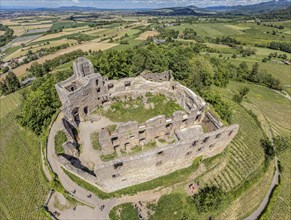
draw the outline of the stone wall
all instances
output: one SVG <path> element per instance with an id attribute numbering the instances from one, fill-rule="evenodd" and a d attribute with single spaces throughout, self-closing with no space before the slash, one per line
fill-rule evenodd
<path id="1" fill-rule="evenodd" d="M 213 156 L 222 152 L 236 134 L 238 130 L 238 125 L 231 125 L 206 134 L 201 134 L 195 137 L 191 137 L 188 139 L 178 141 L 175 143 L 162 147 L 143 152 L 135 156 L 128 156 L 119 158 L 113 161 L 107 162 L 100 166 L 95 168 L 95 173 L 98 179 L 94 182 L 103 190 L 107 192 L 112 192 L 132 185 L 141 183 L 173 172 L 180 169 L 190 166 L 195 158 L 202 156 L 205 158 Z"/>
<path id="2" fill-rule="evenodd" d="M 171 118 L 166 119 L 164 115 L 157 116 L 148 120 L 144 124 L 138 125 L 137 121 L 132 121 L 124 123 L 120 123 L 112 134 L 110 134 L 107 128 L 103 128 L 100 133 L 99 137 L 99 141 L 102 147 L 103 154 L 111 154 L 118 150 L 123 150 L 128 151 L 135 146 L 140 145 L 144 145 L 155 140 L 164 139 L 169 139 L 174 136 L 175 131 L 183 128 L 192 127 L 195 123 L 198 124 L 200 118 L 197 112 L 193 111 L 187 114 L 183 111 L 176 111 Z"/>

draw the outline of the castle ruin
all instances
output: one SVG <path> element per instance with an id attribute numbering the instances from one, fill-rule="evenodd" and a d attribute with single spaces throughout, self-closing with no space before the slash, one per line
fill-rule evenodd
<path id="1" fill-rule="evenodd" d="M 173 141 L 151 149 L 145 150 L 133 155 L 123 155 L 106 162 L 101 162 L 94 167 L 94 175 L 77 168 L 65 156 L 59 156 L 59 161 L 64 168 L 106 192 L 112 192 L 132 185 L 141 183 L 173 172 L 177 170 L 191 166 L 194 159 L 200 156 L 207 158 L 221 153 L 235 136 L 238 131 L 239 125 L 225 126 L 208 111 L 206 102 L 192 91 L 174 80 L 170 72 L 157 73 L 145 72 L 136 77 L 109 81 L 107 77 L 94 72 L 93 66 L 90 61 L 81 57 L 73 65 L 74 75 L 66 80 L 57 84 L 56 89 L 62 103 L 64 129 L 71 143 L 76 142 L 72 129 L 78 127 L 80 123 L 90 120 L 90 113 L 101 107 L 109 106 L 117 100 L 124 100 L 129 97 L 133 99 L 144 97 L 149 93 L 153 95 L 162 95 L 175 101 L 183 110 L 176 111 L 168 118 L 164 115 L 158 115 L 141 124 L 135 121 L 131 121 L 118 123 L 115 131 L 110 131 L 105 125 L 99 132 L 99 142 L 102 148 L 101 153 L 106 155 L 121 151 L 129 152 L 134 146 L 143 146 L 149 143 L 160 139 Z M 207 122 L 211 124 L 211 129 L 203 132 L 202 125 Z"/>

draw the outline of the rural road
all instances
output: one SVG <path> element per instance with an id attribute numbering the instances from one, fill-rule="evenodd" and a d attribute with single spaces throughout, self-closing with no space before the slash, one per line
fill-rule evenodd
<path id="1" fill-rule="evenodd" d="M 279 173 L 277 161 L 277 157 L 275 157 L 275 164 L 276 168 L 275 173 L 268 191 L 265 196 L 263 200 L 257 210 L 254 211 L 251 215 L 244 219 L 247 220 L 255 220 L 259 217 L 266 207 L 268 203 L 272 192 L 274 187 L 279 184 L 279 177 L 280 173 Z"/>
<path id="2" fill-rule="evenodd" d="M 267 206 L 268 203 L 273 190 L 275 186 L 279 184 L 280 173 L 279 171 L 278 164 L 278 160 L 276 155 L 275 158 L 275 171 L 274 176 L 272 180 L 271 184 L 264 198 L 260 204 L 260 205 L 251 215 L 244 219 L 247 220 L 256 220 L 262 213 Z M 273 148 L 274 148 L 273 138 L 273 134 L 270 126 L 269 129 L 270 138 Z"/>

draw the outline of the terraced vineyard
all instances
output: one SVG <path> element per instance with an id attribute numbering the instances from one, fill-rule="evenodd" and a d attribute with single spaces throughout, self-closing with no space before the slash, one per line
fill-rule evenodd
<path id="1" fill-rule="evenodd" d="M 224 156 L 224 158 L 227 158 L 227 162 L 222 166 L 218 166 L 214 167 L 211 171 L 206 173 L 200 180 L 202 184 L 208 184 L 217 186 L 221 188 L 225 191 L 229 191 L 233 189 L 239 185 L 243 182 L 254 172 L 260 167 L 264 160 L 264 154 L 262 149 L 260 145 L 260 140 L 263 136 L 263 135 L 259 127 L 249 114 L 241 107 L 233 103 L 233 110 L 235 113 L 233 116 L 233 123 L 237 123 L 240 125 L 239 132 L 234 140 L 230 143 Z"/>
<path id="2" fill-rule="evenodd" d="M 226 97 L 231 97 L 233 93 L 238 91 L 239 88 L 246 86 L 251 89 L 245 100 L 242 104 L 248 109 L 252 110 L 257 115 L 259 120 L 263 126 L 265 132 L 268 136 L 270 127 L 274 136 L 278 135 L 288 137 L 290 137 L 291 128 L 290 125 L 291 117 L 290 113 L 291 109 L 289 100 L 281 95 L 265 87 L 252 84 L 248 84 L 236 82 L 230 82 L 226 90 L 222 94 Z M 269 208 L 270 211 L 264 219 L 290 219 L 291 197 L 291 186 L 290 159 L 291 151 L 290 148 L 288 150 L 282 152 L 277 155 L 282 166 L 281 181 L 280 185 L 277 190 L 270 207 Z M 244 158 L 235 153 L 240 151 L 239 146 L 247 145 L 243 143 L 244 137 L 249 137 L 245 143 L 255 140 L 255 130 L 251 130 L 247 133 L 243 134 L 239 133 L 236 139 L 228 146 L 229 150 L 232 155 L 237 155 L 237 158 Z M 257 200 L 258 196 L 255 189 L 254 189 L 252 194 L 245 192 L 241 198 L 240 196 L 241 202 L 237 201 L 237 205 L 233 204 L 223 213 L 224 217 L 230 216 L 238 213 L 234 212 L 239 204 L 240 210 L 243 210 L 245 206 L 249 206 L 249 202 L 243 202 L 244 200 L 245 194 L 249 194 L 248 198 L 245 198 L 245 201 L 250 201 Z M 260 152 L 256 150 L 257 148 L 251 147 L 253 152 L 249 155 L 249 159 L 245 158 L 247 160 L 251 163 L 259 158 Z M 239 112 L 235 112 L 234 117 L 242 117 L 250 123 L 246 125 L 250 130 L 251 126 L 250 122 L 252 122 Z M 257 187 L 257 189 L 265 189 L 269 184 L 265 181 L 264 185 L 253 186 L 252 188 Z M 238 167 L 235 169 L 241 173 L 242 167 Z M 240 131 L 242 131 L 243 125 L 240 121 Z M 267 178 L 267 172 L 263 178 Z M 248 143 L 247 146 L 252 147 Z M 224 180 L 220 176 L 220 180 Z M 222 176 L 222 174 L 218 174 L 218 175 Z"/>
<path id="3" fill-rule="evenodd" d="M 20 92 L 15 93 L 0 99 L 1 112 L 0 125 L 0 153 L 1 167 L 0 190 L 0 219 L 47 219 L 41 211 L 37 210 L 44 202 L 48 191 L 48 187 L 42 172 L 42 169 L 40 157 L 40 150 L 37 137 L 34 134 L 19 126 L 16 121 L 17 109 L 20 103 Z"/>

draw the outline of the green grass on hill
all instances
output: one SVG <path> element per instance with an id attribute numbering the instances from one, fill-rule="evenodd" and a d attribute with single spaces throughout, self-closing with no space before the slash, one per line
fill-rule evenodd
<path id="1" fill-rule="evenodd" d="M 110 212 L 109 214 L 110 220 L 139 220 L 138 215 L 132 203 L 125 203 L 114 207 Z"/>
<path id="2" fill-rule="evenodd" d="M 55 153 L 57 154 L 61 154 L 65 153 L 64 148 L 63 149 L 62 144 L 66 142 L 67 140 L 67 139 L 66 135 L 64 131 L 58 131 L 58 132 L 55 137 Z"/>
<path id="3" fill-rule="evenodd" d="M 17 109 L 20 104 L 21 100 L 21 93 L 20 91 L 12 94 L 4 97 L 5 96 L 0 97 L 0 119 L 5 117 L 8 114 L 13 111 Z"/>
<path id="4" fill-rule="evenodd" d="M 45 219 L 47 218 L 41 211 L 37 210 L 45 201 L 48 191 L 48 185 L 45 179 L 42 169 L 40 149 L 38 139 L 34 134 L 18 125 L 16 121 L 17 110 L 16 109 L 20 101 L 19 96 L 19 92 L 15 93 L 0 99 L 1 112 L 0 125 L 0 155 L 1 167 L 0 190 L 0 219 Z M 9 108 L 5 108 L 5 106 L 9 106 Z"/>

